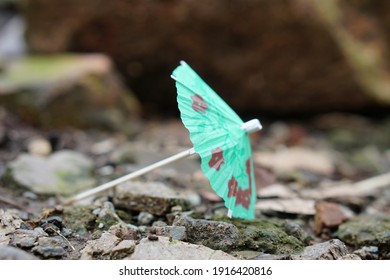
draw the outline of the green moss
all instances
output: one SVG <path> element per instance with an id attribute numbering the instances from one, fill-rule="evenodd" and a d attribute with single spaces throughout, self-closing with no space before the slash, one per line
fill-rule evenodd
<path id="1" fill-rule="evenodd" d="M 71 229 L 75 234 L 83 235 L 87 234 L 94 229 L 96 216 L 92 212 L 95 207 L 93 206 L 70 206 L 64 208 L 63 216 L 63 220 L 66 227 Z"/>
<path id="2" fill-rule="evenodd" d="M 363 215 L 355 217 L 339 226 L 338 230 L 335 234 L 337 238 L 338 238 L 347 244 L 357 247 L 374 245 L 372 246 L 378 246 L 378 244 L 390 244 L 390 215 L 376 214 L 378 215 Z"/>
<path id="3" fill-rule="evenodd" d="M 242 219 L 229 219 L 226 217 L 215 217 L 213 218 L 234 224 L 239 230 L 239 238 L 234 250 L 252 250 L 272 254 L 290 254 L 299 252 L 304 248 L 305 244 L 293 235 L 289 235 L 286 231 L 285 222 L 280 220 L 272 219 L 240 220 Z"/>

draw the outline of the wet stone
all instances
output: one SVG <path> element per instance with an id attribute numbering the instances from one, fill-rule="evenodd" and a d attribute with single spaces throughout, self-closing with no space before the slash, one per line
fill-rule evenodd
<path id="1" fill-rule="evenodd" d="M 42 256 L 46 258 L 59 258 L 66 254 L 66 250 L 65 250 L 68 246 L 68 245 L 64 239 L 60 236 L 55 236 L 53 237 L 40 237 L 38 240 L 38 245 L 33 248 L 32 251 L 33 252 Z"/>
<path id="2" fill-rule="evenodd" d="M 341 241 L 337 239 L 333 239 L 326 242 L 321 243 L 306 247 L 300 254 L 294 255 L 293 254 L 292 258 L 298 260 L 335 260 L 340 259 L 348 254 L 347 246 Z"/>
<path id="3" fill-rule="evenodd" d="M 189 242 L 197 244 L 201 244 L 216 250 L 221 250 L 226 251 L 230 249 L 235 246 L 239 238 L 239 231 L 237 227 L 232 224 L 226 222 L 220 221 L 216 221 L 201 219 L 195 219 L 191 217 L 187 216 L 177 216 L 173 223 L 173 226 L 181 226 L 185 227 L 186 231 L 187 238 Z"/>
<path id="4" fill-rule="evenodd" d="M 148 212 L 154 215 L 161 216 L 169 213 L 172 207 L 179 205 L 184 209 L 188 209 L 188 202 L 183 195 L 179 194 L 171 188 L 164 184 L 159 182 L 150 182 L 146 183 L 142 182 L 133 182 L 127 183 L 118 186 L 116 190 L 116 195 L 113 200 L 115 207 L 138 211 L 142 212 L 143 211 Z"/>

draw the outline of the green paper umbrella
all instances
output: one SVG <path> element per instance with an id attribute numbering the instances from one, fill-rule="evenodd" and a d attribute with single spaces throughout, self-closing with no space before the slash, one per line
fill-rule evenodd
<path id="1" fill-rule="evenodd" d="M 189 130 L 191 142 L 193 143 L 195 152 L 201 156 L 201 168 L 216 193 L 225 201 L 225 206 L 230 210 L 227 215 L 247 219 L 254 218 L 256 195 L 256 190 L 251 149 L 248 133 L 262 129 L 260 123 L 257 119 L 244 123 L 238 115 L 205 83 L 189 65 L 182 61 L 180 65 L 172 72 L 172 77 L 176 82 L 178 104 L 184 126 Z"/>
<path id="2" fill-rule="evenodd" d="M 117 186 L 117 185 L 145 174 L 151 171 L 196 153 L 201 156 L 201 169 L 208 178 L 215 192 L 225 200 L 225 206 L 229 209 L 228 216 L 249 219 L 254 218 L 256 192 L 250 143 L 248 133 L 260 130 L 261 126 L 257 119 L 244 123 L 232 109 L 183 61 L 180 66 L 175 69 L 172 76 L 176 81 L 178 95 L 177 99 L 183 122 L 189 131 L 194 147 L 111 181 L 76 195 L 66 200 L 63 204 L 70 204 Z"/>

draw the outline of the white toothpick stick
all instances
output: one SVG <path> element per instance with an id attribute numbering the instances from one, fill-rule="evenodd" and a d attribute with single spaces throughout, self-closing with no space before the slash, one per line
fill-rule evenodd
<path id="1" fill-rule="evenodd" d="M 91 196 L 109 189 L 115 186 L 124 182 L 141 176 L 153 170 L 169 164 L 180 159 L 187 157 L 195 153 L 194 147 L 172 156 L 150 165 L 112 181 L 108 182 L 90 190 L 85 191 L 70 198 L 65 201 L 64 204 L 67 205 L 71 204 L 77 201 Z M 261 129 L 262 128 L 260 122 L 256 119 L 255 119 L 242 124 L 240 127 L 248 133 L 252 133 Z"/>
<path id="2" fill-rule="evenodd" d="M 76 195 L 65 201 L 65 205 L 71 204 L 77 201 L 91 196 L 111 188 L 126 181 L 139 177 L 153 170 L 161 167 L 183 158 L 187 157 L 194 154 L 195 152 L 193 148 L 191 148 L 155 163 L 145 167 L 141 169 L 109 182 L 108 182 L 90 190 L 86 191 Z"/>

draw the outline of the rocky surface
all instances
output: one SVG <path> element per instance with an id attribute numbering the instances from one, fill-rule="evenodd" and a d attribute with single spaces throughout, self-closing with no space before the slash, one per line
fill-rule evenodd
<path id="1" fill-rule="evenodd" d="M 33 189 L 17 188 L 8 180 L 0 180 L 0 243 L 4 254 L 1 258 L 36 259 L 226 259 L 288 260 L 295 259 L 389 259 L 388 235 L 389 174 L 382 172 L 390 162 L 388 156 L 389 139 L 374 132 L 388 130 L 388 121 L 364 122 L 362 127 L 361 118 L 334 115 L 312 120 L 310 124 L 284 123 L 271 123 L 261 136 L 252 138 L 253 153 L 288 150 L 297 146 L 302 152 L 306 146 L 310 154 L 318 152 L 317 160 L 327 151 L 326 161 L 318 160 L 313 168 L 307 168 L 292 157 L 292 163 L 274 164 L 272 168 L 263 162 L 255 161 L 255 172 L 259 198 L 256 207 L 256 219 L 248 221 L 227 218 L 221 199 L 216 196 L 200 170 L 198 158 L 194 157 L 150 173 L 143 177 L 70 205 L 62 205 L 66 195 L 42 194 Z M 4 133 L 0 160 L 3 164 L 3 179 L 9 175 L 7 167 L 22 154 L 47 160 L 53 155 L 71 150 L 90 159 L 94 178 L 97 182 L 106 182 L 182 150 L 189 144 L 185 128 L 178 122 L 144 124 L 144 132 L 130 139 L 123 134 L 83 131 L 49 133 L 32 128 L 8 117 L 10 112 L 4 111 L 0 116 Z M 365 157 L 376 165 L 362 164 L 356 165 L 354 154 L 365 149 Z M 344 121 L 347 133 L 340 138 L 340 126 Z M 337 127 L 325 125 L 335 118 Z M 42 177 L 39 172 L 31 172 L 30 177 Z M 371 137 L 361 137 L 371 130 Z M 316 123 L 314 132 L 309 128 Z M 360 140 L 356 144 L 352 139 Z M 288 161 L 290 156 L 282 159 Z M 331 173 L 327 167 L 332 166 Z"/>
<path id="2" fill-rule="evenodd" d="M 131 210 L 143 211 L 160 216 L 169 213 L 172 207 L 180 205 L 184 208 L 188 208 L 189 203 L 186 199 L 185 196 L 173 190 L 169 187 L 159 182 L 146 184 L 142 182 L 132 182 L 119 185 L 116 189 L 116 194 L 114 198 L 114 204 L 119 207 Z"/>

